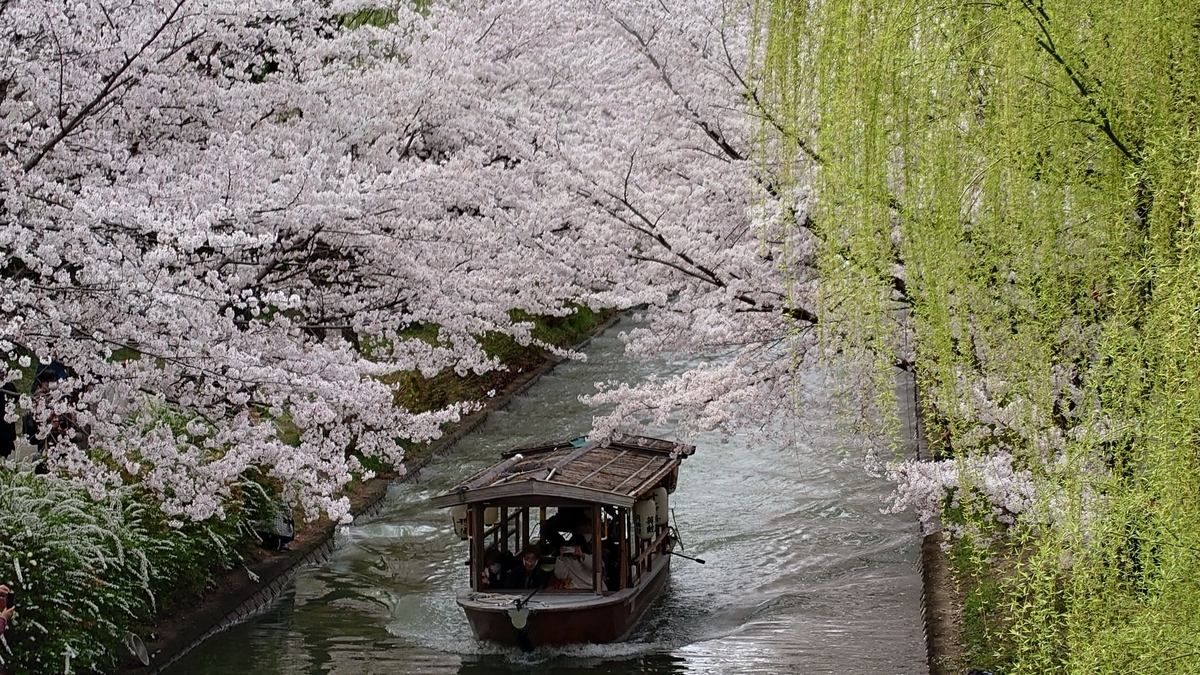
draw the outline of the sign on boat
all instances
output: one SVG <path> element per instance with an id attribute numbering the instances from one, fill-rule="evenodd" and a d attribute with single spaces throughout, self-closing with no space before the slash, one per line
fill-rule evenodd
<path id="1" fill-rule="evenodd" d="M 456 535 L 469 541 L 470 586 L 456 595 L 477 638 L 528 649 L 538 646 L 610 642 L 624 639 L 666 585 L 676 538 L 669 524 L 668 497 L 676 488 L 680 463 L 696 450 L 693 446 L 648 437 L 615 434 L 600 441 L 573 440 L 515 449 L 503 454 L 501 460 L 431 499 L 432 506 L 451 509 Z M 524 566 L 521 558 L 537 555 L 536 570 Z"/>

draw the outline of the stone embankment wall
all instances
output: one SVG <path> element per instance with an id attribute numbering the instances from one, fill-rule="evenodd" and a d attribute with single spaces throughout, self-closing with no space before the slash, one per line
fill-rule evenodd
<path id="1" fill-rule="evenodd" d="M 927 655 L 930 675 L 951 675 L 957 672 L 957 619 L 956 602 L 945 553 L 940 546 L 943 540 L 939 524 L 935 522 L 935 531 L 922 537 L 922 547 L 919 561 L 923 584 L 921 604 Z M 902 438 L 907 456 L 930 460 L 921 411 L 920 396 L 912 370 L 899 370 L 897 377 L 897 397 Z"/>

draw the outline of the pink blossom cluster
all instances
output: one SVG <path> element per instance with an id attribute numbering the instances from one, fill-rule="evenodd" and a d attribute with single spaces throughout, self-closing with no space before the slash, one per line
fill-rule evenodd
<path id="1" fill-rule="evenodd" d="M 349 507 L 338 491 L 363 471 L 351 451 L 395 465 L 405 442 L 434 439 L 470 405 L 417 414 L 397 407 L 385 376 L 400 371 L 476 373 L 504 367 L 475 338 L 492 330 L 538 344 L 514 312 L 562 316 L 575 306 L 647 308 L 648 325 L 627 334 L 630 355 L 722 352 L 729 360 L 663 380 L 606 387 L 594 400 L 617 407 L 598 427 L 687 407 L 689 425 L 708 428 L 787 400 L 793 359 L 781 357 L 805 342 L 807 282 L 788 286 L 782 270 L 803 271 L 812 257 L 811 235 L 796 223 L 803 200 L 781 193 L 774 169 L 750 154 L 759 123 L 745 113 L 757 85 L 748 75 L 750 4 L 607 1 L 437 3 L 420 13 L 409 3 L 248 0 L 83 0 L 73 3 L 9 0 L 0 5 L 0 235 L 6 270 L 0 277 L 0 348 L 8 357 L 7 381 L 29 376 L 32 361 L 60 361 L 72 370 L 45 395 L 23 395 L 18 408 L 36 418 L 51 468 L 100 495 L 117 484 L 137 482 L 156 493 L 176 520 L 221 517 L 225 500 L 248 479 L 272 481 L 308 516 L 344 517 Z M 436 340 L 412 338 L 413 330 L 437 326 Z"/>
<path id="2" fill-rule="evenodd" d="M 998 532 L 1010 532 L 1017 522 L 1032 528 L 1053 527 L 1060 522 L 1092 522 L 1106 505 L 1093 487 L 1111 478 L 1100 451 L 1125 433 L 1123 425 L 1107 416 L 1083 382 L 1076 364 L 1048 364 L 1044 369 L 1048 377 L 1017 381 L 1012 364 L 1026 360 L 1017 341 L 1000 341 L 995 344 L 976 338 L 973 343 L 978 370 L 959 365 L 951 379 L 925 391 L 930 406 L 940 417 L 952 419 L 954 429 L 938 431 L 940 444 L 951 449 L 955 458 L 939 461 L 906 460 L 890 468 L 888 474 L 897 483 L 892 512 L 914 505 L 927 531 L 936 530 L 941 509 L 965 507 L 974 517 L 953 527 L 952 535 L 982 524 Z M 1095 331 L 1087 331 L 1069 323 L 1062 330 L 1071 339 L 1085 344 L 1095 339 Z M 1064 494 L 1077 494 L 1080 498 L 1066 499 Z"/>
<path id="3" fill-rule="evenodd" d="M 984 519 L 1006 526 L 1015 524 L 1017 517 L 1031 510 L 1037 497 L 1032 472 L 1014 469 L 1012 455 L 1004 452 L 991 454 L 972 454 L 953 459 L 937 461 L 906 460 L 891 468 L 887 475 L 897 486 L 890 512 L 901 512 L 910 506 L 914 507 L 926 533 L 937 531 L 943 507 L 955 508 L 964 507 L 983 512 Z M 963 534 L 955 529 L 951 534 Z"/>

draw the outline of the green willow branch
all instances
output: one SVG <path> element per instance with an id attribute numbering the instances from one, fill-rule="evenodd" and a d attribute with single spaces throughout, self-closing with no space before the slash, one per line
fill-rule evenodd
<path id="1" fill-rule="evenodd" d="M 1049 28 L 1050 19 L 1041 4 L 1036 6 L 1029 0 L 1021 0 L 1022 5 L 1037 24 L 1042 36 L 1034 38 L 1036 44 L 1062 67 L 1067 76 L 1090 107 L 1099 118 L 1099 122 L 1092 120 L 1087 121 L 1100 128 L 1121 153 L 1136 165 L 1140 164 L 1140 160 L 1117 135 L 1113 128 L 1106 109 L 1097 102 L 1095 94 L 1083 81 L 1079 73 L 1067 62 L 1058 49 Z"/>

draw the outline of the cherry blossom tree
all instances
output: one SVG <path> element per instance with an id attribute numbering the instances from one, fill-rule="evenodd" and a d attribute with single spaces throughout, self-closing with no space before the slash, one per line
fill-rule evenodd
<path id="1" fill-rule="evenodd" d="M 71 375 L 18 402 L 35 419 L 50 468 L 100 492 L 133 480 L 155 492 L 175 519 L 218 516 L 232 488 L 249 477 L 275 482 L 310 515 L 347 513 L 339 489 L 362 470 L 357 455 L 398 463 L 402 442 L 433 439 L 470 404 L 419 414 L 397 407 L 383 377 L 400 370 L 478 372 L 504 367 L 484 352 L 475 337 L 494 330 L 529 344 L 531 326 L 513 314 L 563 315 L 576 305 L 647 309 L 648 324 L 627 333 L 631 355 L 722 350 L 724 360 L 669 379 L 633 386 L 610 382 L 594 401 L 618 403 L 599 431 L 651 412 L 659 420 L 682 407 L 685 427 L 709 427 L 789 402 L 792 330 L 816 321 L 780 269 L 804 269 L 811 250 L 794 197 L 782 197 L 775 170 L 750 155 L 758 123 L 745 113 L 756 87 L 747 77 L 750 7 L 723 3 L 499 2 L 431 6 L 219 0 L 93 0 L 61 5 L 38 0 L 0 2 L 0 82 L 0 175 L 3 320 L 0 333 L 11 383 L 51 360 L 69 365 Z M 413 327 L 437 326 L 437 341 L 411 338 Z"/>
<path id="2" fill-rule="evenodd" d="M 543 224 L 545 244 L 576 271 L 582 303 L 623 308 L 646 306 L 646 324 L 625 333 L 630 356 L 643 357 L 666 353 L 706 354 L 714 361 L 679 375 L 642 383 L 604 383 L 592 403 L 616 403 L 614 413 L 596 421 L 596 434 L 631 421 L 649 420 L 661 425 L 675 412 L 680 433 L 770 414 L 792 403 L 792 350 L 808 347 L 803 330 L 817 319 L 805 306 L 811 281 L 787 285 L 781 270 L 803 274 L 812 252 L 811 234 L 799 226 L 797 200 L 781 195 L 777 170 L 752 155 L 759 125 L 746 104 L 758 95 L 748 72 L 751 7 L 734 3 L 565 2 L 553 5 L 513 2 L 455 14 L 456 29 L 479 38 L 458 41 L 472 50 L 467 70 L 482 74 L 472 84 L 490 89 L 477 95 L 509 121 L 525 144 L 521 157 L 545 167 L 547 181 L 561 191 L 561 204 Z"/>

